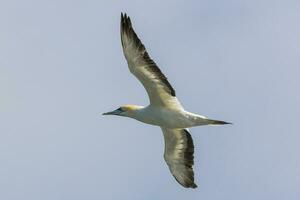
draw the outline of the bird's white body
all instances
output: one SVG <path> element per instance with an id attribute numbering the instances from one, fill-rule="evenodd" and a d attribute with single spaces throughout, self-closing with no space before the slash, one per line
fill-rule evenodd
<path id="1" fill-rule="evenodd" d="M 205 125 L 209 124 L 208 120 L 206 117 L 191 113 L 186 111 L 182 108 L 173 109 L 173 108 L 160 107 L 151 105 L 148 106 L 135 111 L 133 115 L 129 117 L 131 117 L 135 119 L 144 123 L 171 129 L 186 128 L 192 127 L 195 126 Z"/>

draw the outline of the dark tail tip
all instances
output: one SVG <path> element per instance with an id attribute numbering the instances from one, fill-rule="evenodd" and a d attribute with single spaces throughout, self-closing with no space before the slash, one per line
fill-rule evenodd
<path id="1" fill-rule="evenodd" d="M 232 123 L 223 121 L 215 120 L 211 120 L 211 124 L 218 125 L 232 124 L 230 125 L 234 124 Z"/>

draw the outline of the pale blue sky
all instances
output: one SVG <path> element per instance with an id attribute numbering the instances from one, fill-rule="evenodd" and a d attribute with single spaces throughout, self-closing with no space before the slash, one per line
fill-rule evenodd
<path id="1" fill-rule="evenodd" d="M 43 200 L 122 199 L 126 200 L 155 199 L 167 199 L 246 200 L 250 199 L 295 200 L 300 199 L 300 143 L 299 117 L 300 56 L 300 4 L 298 0 L 238 0 L 220 1 L 212 0 L 190 1 L 139 1 L 84 1 L 50 0 L 46 1 L 30 0 L 0 1 L 0 197 L 4 200 Z M 121 12 L 127 12 L 131 17 L 136 31 L 152 57 L 168 77 L 184 107 L 188 110 L 213 118 L 233 122 L 234 126 L 212 127 L 199 127 L 191 129 L 195 147 L 195 174 L 198 186 L 196 190 L 182 188 L 171 175 L 163 159 L 163 137 L 159 128 L 143 124 L 127 118 L 113 117 L 104 117 L 100 114 L 128 103 L 146 105 L 148 101 L 145 91 L 138 81 L 129 73 L 121 48 L 119 34 L 119 20 Z"/>

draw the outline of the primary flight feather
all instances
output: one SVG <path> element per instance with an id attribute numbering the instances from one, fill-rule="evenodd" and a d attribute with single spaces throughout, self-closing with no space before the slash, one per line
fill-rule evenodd
<path id="1" fill-rule="evenodd" d="M 189 188 L 196 188 L 193 169 L 194 161 L 194 146 L 192 138 L 187 128 L 196 126 L 207 125 L 218 125 L 231 124 L 223 121 L 209 119 L 200 115 L 185 111 L 184 109 L 176 97 L 175 91 L 166 77 L 148 54 L 145 47 L 137 36 L 132 26 L 130 18 L 125 14 L 121 14 L 121 21 L 120 25 L 121 39 L 124 54 L 127 61 L 130 72 L 141 82 L 148 94 L 150 102 L 149 106 L 125 105 L 111 112 L 104 113 L 104 115 L 115 115 L 129 117 L 148 124 L 160 126 L 164 135 L 165 145 L 164 158 L 172 174 L 180 185 Z"/>

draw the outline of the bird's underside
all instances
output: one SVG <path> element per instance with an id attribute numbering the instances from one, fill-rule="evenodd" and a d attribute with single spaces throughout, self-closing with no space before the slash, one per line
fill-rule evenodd
<path id="1" fill-rule="evenodd" d="M 121 40 L 124 54 L 127 61 L 130 72 L 142 83 L 148 95 L 150 101 L 150 105 L 146 107 L 131 105 L 123 106 L 112 112 L 104 113 L 106 115 L 115 115 L 124 116 L 136 119 L 143 122 L 161 127 L 164 137 L 165 145 L 164 158 L 172 174 L 180 185 L 189 188 L 196 188 L 197 186 L 194 181 L 194 174 L 193 170 L 194 160 L 194 146 L 192 138 L 187 128 L 188 127 L 203 125 L 214 124 L 219 125 L 224 124 L 228 124 L 227 122 L 208 119 L 202 116 L 191 113 L 185 111 L 176 97 L 175 91 L 168 80 L 148 54 L 144 46 L 133 29 L 130 18 L 125 14 L 121 14 Z"/>

